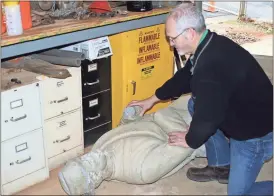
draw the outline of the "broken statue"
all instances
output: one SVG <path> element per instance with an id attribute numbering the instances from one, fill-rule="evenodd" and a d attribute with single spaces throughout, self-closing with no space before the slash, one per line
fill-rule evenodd
<path id="1" fill-rule="evenodd" d="M 174 131 L 186 131 L 192 118 L 183 104 L 183 96 L 173 102 L 167 107 L 151 114 L 146 114 L 142 117 L 126 119 L 121 120 L 121 125 L 106 133 L 97 140 L 90 152 L 72 160 L 68 161 L 59 173 L 59 180 L 65 192 L 69 195 L 94 195 L 96 188 L 105 180 L 112 180 L 121 181 L 132 184 L 145 184 L 152 183 L 172 175 L 196 157 L 206 157 L 204 145 L 197 149 L 186 148 L 177 146 L 170 146 L 168 143 L 168 133 Z"/>

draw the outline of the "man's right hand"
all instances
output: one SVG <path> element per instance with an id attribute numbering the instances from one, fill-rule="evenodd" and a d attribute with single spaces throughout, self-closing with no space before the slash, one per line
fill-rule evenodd
<path id="1" fill-rule="evenodd" d="M 143 116 L 146 111 L 152 108 L 155 103 L 159 101 L 160 101 L 154 94 L 153 96 L 143 100 L 134 100 L 129 103 L 127 107 L 132 106 L 139 106 L 143 109 L 142 110 L 140 114 L 140 116 Z"/>

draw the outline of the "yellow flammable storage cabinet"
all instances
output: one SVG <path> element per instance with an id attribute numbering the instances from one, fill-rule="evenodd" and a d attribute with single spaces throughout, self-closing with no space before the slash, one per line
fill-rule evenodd
<path id="1" fill-rule="evenodd" d="M 165 25 L 163 24 L 153 26 L 121 33 L 109 37 L 113 52 L 111 63 L 112 97 L 112 128 L 116 127 L 119 123 L 124 109 L 131 100 L 139 100 L 147 98 L 155 93 L 155 90 L 158 88 L 172 76 L 174 72 L 173 55 L 173 51 L 170 47 L 165 35 Z M 159 103 L 146 113 L 154 112 L 159 109 L 167 106 L 171 102 Z"/>

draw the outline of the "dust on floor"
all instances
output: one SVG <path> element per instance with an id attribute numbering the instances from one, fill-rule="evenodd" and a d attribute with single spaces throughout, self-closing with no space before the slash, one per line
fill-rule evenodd
<path id="1" fill-rule="evenodd" d="M 226 191 L 227 185 L 223 185 L 216 182 L 205 182 L 201 183 L 188 180 L 186 176 L 186 172 L 189 167 L 201 167 L 206 166 L 207 162 L 205 158 L 201 158 L 195 160 L 191 162 L 183 168 L 173 175 L 167 178 L 158 181 L 152 184 L 142 185 L 136 185 L 128 184 L 123 182 L 105 181 L 96 189 L 96 195 L 226 195 Z M 60 169 L 60 167 L 50 172 L 50 179 L 36 185 L 25 190 L 21 192 L 17 193 L 17 195 L 66 195 L 62 189 L 59 183 L 57 176 Z M 258 180 L 272 180 L 273 167 L 272 160 L 265 164 L 259 176 Z"/>

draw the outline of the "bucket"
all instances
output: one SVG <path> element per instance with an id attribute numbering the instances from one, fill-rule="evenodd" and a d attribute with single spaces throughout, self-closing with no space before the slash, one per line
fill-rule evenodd
<path id="1" fill-rule="evenodd" d="M 149 11 L 153 9 L 153 6 L 152 1 L 127 1 L 127 9 L 128 11 L 137 12 L 142 12 Z"/>

